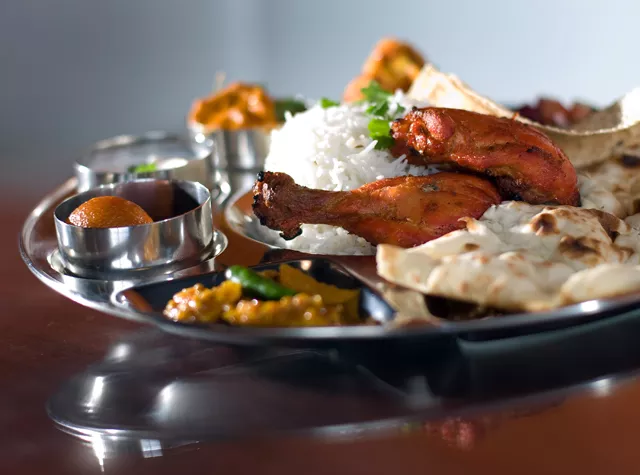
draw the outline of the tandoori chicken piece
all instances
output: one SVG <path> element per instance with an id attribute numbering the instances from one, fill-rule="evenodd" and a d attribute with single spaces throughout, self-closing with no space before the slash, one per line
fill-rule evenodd
<path id="1" fill-rule="evenodd" d="M 391 152 L 396 156 L 406 155 L 409 162 L 416 165 L 451 164 L 463 169 L 486 174 L 494 178 L 500 190 L 505 198 L 524 200 L 532 204 L 542 204 L 579 205 L 580 200 L 575 169 L 563 151 L 541 132 L 527 125 L 514 120 L 486 115 L 463 110 L 430 107 L 421 109 L 415 109 L 392 123 L 391 128 L 395 144 Z"/>
<path id="2" fill-rule="evenodd" d="M 363 99 L 361 89 L 369 85 L 372 80 L 377 81 L 383 89 L 389 92 L 393 92 L 398 89 L 407 91 L 410 87 L 424 65 L 425 61 L 421 54 L 410 45 L 392 38 L 384 38 L 378 42 L 364 64 L 361 74 L 352 80 L 346 88 L 343 97 L 346 102 L 351 102 Z"/>
<path id="3" fill-rule="evenodd" d="M 459 219 L 463 217 L 479 218 L 490 206 L 501 202 L 501 198 L 496 188 L 490 181 L 476 176 L 444 172 L 422 177 L 406 176 L 384 179 L 367 184 L 353 191 L 339 192 L 311 189 L 296 184 L 288 174 L 265 172 L 260 174 L 253 190 L 254 196 L 253 210 L 262 224 L 281 231 L 282 238 L 293 239 L 301 233 L 300 224 L 324 224 L 342 227 L 351 233 L 362 237 L 374 245 L 382 243 L 395 245 L 407 248 L 419 245 L 465 226 Z"/>

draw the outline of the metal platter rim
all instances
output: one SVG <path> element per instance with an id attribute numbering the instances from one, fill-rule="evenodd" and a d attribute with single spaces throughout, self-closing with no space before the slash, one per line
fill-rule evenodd
<path id="1" fill-rule="evenodd" d="M 47 219 L 46 212 L 51 211 L 49 218 L 53 222 L 53 208 L 59 201 L 63 200 L 76 191 L 77 183 L 77 178 L 73 177 L 43 197 L 28 215 L 21 229 L 18 239 L 18 247 L 21 258 L 27 267 L 38 280 L 53 290 L 74 302 L 97 311 L 128 320 L 153 325 L 154 321 L 146 315 L 131 311 L 124 307 L 111 304 L 109 299 L 99 300 L 75 291 L 65 284 L 62 275 L 49 264 L 48 257 L 57 249 L 56 245 L 47 250 L 41 255 L 36 255 L 36 251 L 29 246 L 29 237 L 39 222 Z M 225 241 L 227 237 L 220 233 Z M 88 282 L 93 279 L 81 279 Z"/>
<path id="2" fill-rule="evenodd" d="M 391 328 L 380 326 L 368 326 L 297 328 L 243 328 L 224 326 L 202 328 L 185 323 L 161 320 L 153 314 L 147 314 L 147 318 L 164 331 L 178 336 L 202 339 L 214 342 L 243 343 L 309 343 L 362 341 L 377 340 L 375 341 L 392 340 L 426 339 L 448 336 L 460 336 L 518 329 L 524 329 L 545 323 L 550 314 L 515 314 L 511 320 L 506 320 L 497 326 L 492 322 L 504 317 L 493 317 L 485 319 L 446 323 L 439 326 L 426 325 Z M 600 312 L 637 308 L 638 296 L 633 296 L 628 302 L 610 303 L 608 307 L 599 311 L 579 312 L 574 308 L 564 307 L 561 315 L 554 314 L 555 323 L 567 323 L 562 328 L 586 322 L 590 316 L 594 320 L 605 320 L 606 316 L 596 317 Z"/>
<path id="3" fill-rule="evenodd" d="M 69 179 L 53 191 L 45 196 L 28 215 L 19 235 L 18 246 L 21 258 L 31 272 L 43 283 L 51 289 L 77 303 L 92 309 L 104 312 L 104 305 L 70 290 L 61 279 L 55 278 L 60 275 L 49 267 L 39 265 L 34 261 L 33 253 L 27 244 L 29 235 L 39 220 L 43 218 L 44 213 L 58 200 L 62 199 L 75 190 L 77 182 L 75 177 Z M 134 313 L 114 308 L 116 316 L 130 320 L 148 322 L 148 318 Z"/>
<path id="4" fill-rule="evenodd" d="M 352 341 L 382 341 L 392 339 L 421 339 L 519 329 L 527 330 L 549 322 L 569 326 L 596 319 L 605 318 L 611 313 L 627 311 L 640 304 L 640 295 L 634 294 L 611 299 L 593 300 L 560 308 L 550 312 L 528 313 L 457 322 L 444 322 L 439 325 L 428 325 L 391 328 L 379 326 L 327 327 L 305 328 L 253 328 L 209 327 L 205 329 L 158 319 L 155 314 L 136 312 L 106 300 L 97 301 L 72 290 L 62 281 L 62 277 L 41 260 L 35 262 L 32 249 L 27 245 L 28 237 L 38 223 L 51 217 L 44 214 L 54 203 L 75 190 L 76 178 L 71 178 L 48 194 L 40 201 L 28 216 L 20 233 L 19 246 L 21 257 L 29 269 L 39 280 L 52 289 L 79 304 L 121 318 L 154 325 L 167 332 L 186 337 L 238 344 L 269 344 L 276 343 L 299 346 Z M 235 193 L 221 212 L 226 217 L 229 207 L 237 206 L 237 201 L 246 193 Z M 306 258 L 322 257 L 316 255 L 304 254 Z M 256 242 L 252 237 L 244 237 Z"/>

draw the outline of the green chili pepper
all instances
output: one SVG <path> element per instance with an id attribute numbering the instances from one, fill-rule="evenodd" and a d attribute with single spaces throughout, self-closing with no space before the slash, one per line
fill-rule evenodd
<path id="1" fill-rule="evenodd" d="M 262 298 L 270 300 L 278 300 L 285 296 L 293 296 L 298 292 L 283 286 L 272 280 L 261 276 L 251 269 L 241 266 L 234 265 L 228 268 L 226 272 L 226 278 L 240 284 L 245 289 L 256 294 Z"/>

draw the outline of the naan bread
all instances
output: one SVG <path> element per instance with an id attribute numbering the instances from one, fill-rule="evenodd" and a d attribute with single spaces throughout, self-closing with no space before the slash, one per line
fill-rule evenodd
<path id="1" fill-rule="evenodd" d="M 565 129 L 543 125 L 519 116 L 512 111 L 475 92 L 455 76 L 442 73 L 431 64 L 427 64 L 416 79 L 408 93 L 412 99 L 427 102 L 433 106 L 463 109 L 501 117 L 511 117 L 535 127 L 550 137 L 567 155 L 575 167 L 582 167 L 602 162 L 626 149 L 640 144 L 640 89 L 635 89 L 607 108 L 590 115 L 572 129 Z"/>
<path id="2" fill-rule="evenodd" d="M 579 182 L 583 206 L 600 209 L 611 213 L 621 218 L 633 215 L 640 211 L 640 158 L 633 155 L 625 155 L 612 158 L 605 162 L 588 168 L 580 173 Z"/>
<path id="3" fill-rule="evenodd" d="M 506 202 L 491 208 L 479 220 L 465 218 L 467 229 L 453 232 L 416 248 L 404 249 L 388 245 L 379 245 L 377 252 L 377 267 L 379 275 L 392 283 L 427 294 L 473 302 L 479 305 L 512 311 L 534 311 L 554 308 L 565 304 L 640 290 L 640 233 L 623 221 L 609 214 L 594 210 L 563 206 L 553 207 L 516 202 Z"/>
<path id="4" fill-rule="evenodd" d="M 623 197 L 615 194 L 607 176 L 595 178 L 588 173 L 578 173 L 578 185 L 581 198 L 581 208 L 594 209 L 609 213 L 619 218 L 623 219 L 629 215 L 628 207 L 620 201 Z"/>
<path id="5" fill-rule="evenodd" d="M 393 320 L 386 325 L 390 328 L 412 326 L 421 326 L 428 325 L 437 326 L 441 324 L 441 319 L 433 315 L 429 310 L 426 302 L 422 294 L 413 290 L 398 288 L 387 287 L 383 289 L 383 298 L 396 312 Z"/>

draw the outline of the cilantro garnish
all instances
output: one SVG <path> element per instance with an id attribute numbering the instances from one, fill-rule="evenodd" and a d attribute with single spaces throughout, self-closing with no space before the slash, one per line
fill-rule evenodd
<path id="1" fill-rule="evenodd" d="M 385 90 L 381 88 L 380 84 L 376 81 L 372 80 L 369 85 L 361 89 L 365 101 L 371 103 L 375 103 L 386 102 L 393 95 Z"/>
<path id="2" fill-rule="evenodd" d="M 147 163 L 145 164 L 141 164 L 136 166 L 132 166 L 127 169 L 128 173 L 137 173 L 135 174 L 148 173 L 153 172 L 157 170 L 157 167 L 155 163 Z"/>
<path id="3" fill-rule="evenodd" d="M 377 150 L 385 150 L 391 148 L 394 144 L 395 143 L 394 139 L 390 136 L 381 136 L 377 137 L 371 137 L 378 141 L 374 147 Z"/>
<path id="4" fill-rule="evenodd" d="M 388 136 L 390 133 L 390 125 L 388 120 L 375 118 L 369 122 L 368 127 L 369 132 L 372 137 L 377 136 Z"/>
<path id="5" fill-rule="evenodd" d="M 294 98 L 285 98 L 283 99 L 275 100 L 275 110 L 276 120 L 279 122 L 285 122 L 285 113 L 288 112 L 294 115 L 301 112 L 304 112 L 307 108 L 305 103 Z"/>
<path id="6" fill-rule="evenodd" d="M 334 101 L 330 99 L 324 97 L 322 98 L 321 98 L 319 102 L 321 107 L 324 109 L 340 105 L 339 102 Z"/>
<path id="7" fill-rule="evenodd" d="M 386 117 L 388 113 L 389 109 L 389 105 L 387 101 L 371 105 L 366 109 L 366 113 L 376 117 Z"/>
<path id="8" fill-rule="evenodd" d="M 394 113 L 390 113 L 390 103 L 392 96 L 391 92 L 386 91 L 375 81 L 371 81 L 368 86 L 361 89 L 364 99 L 363 101 L 369 104 L 365 112 L 372 117 L 368 125 L 369 134 L 372 139 L 377 141 L 375 149 L 381 150 L 390 148 L 394 145 L 394 140 L 391 135 L 390 122 L 394 120 L 406 109 L 397 103 Z"/>

